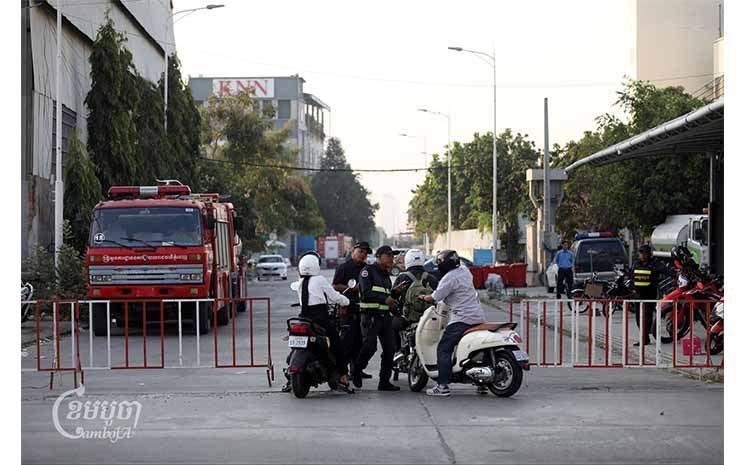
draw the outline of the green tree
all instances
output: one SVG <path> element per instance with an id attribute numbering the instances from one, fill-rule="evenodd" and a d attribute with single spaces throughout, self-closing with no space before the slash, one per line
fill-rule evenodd
<path id="1" fill-rule="evenodd" d="M 168 122 L 167 134 L 169 149 L 169 170 L 161 175 L 171 178 L 176 178 L 186 184 L 191 184 L 196 180 L 197 170 L 200 154 L 200 136 L 201 124 L 200 115 L 190 91 L 183 80 L 180 68 L 181 64 L 175 53 L 169 58 L 168 67 Z M 163 79 L 159 83 L 159 94 L 163 95 Z M 161 109 L 161 121 L 163 120 Z"/>
<path id="2" fill-rule="evenodd" d="M 136 131 L 136 139 L 134 143 L 135 158 L 142 167 L 136 179 L 132 179 L 128 184 L 155 184 L 155 179 L 170 178 L 178 178 L 178 166 L 176 154 L 172 151 L 164 132 L 163 121 L 163 109 L 164 105 L 162 95 L 154 84 L 138 75 L 133 79 L 135 79 L 138 96 L 133 121 Z"/>
<path id="3" fill-rule="evenodd" d="M 492 221 L 492 136 L 490 132 L 483 135 L 475 134 L 473 140 L 467 143 L 454 142 L 451 158 L 452 184 L 452 213 L 454 229 L 471 229 L 490 230 Z M 508 261 L 518 260 L 521 255 L 519 244 L 519 217 L 532 212 L 525 175 L 525 170 L 534 167 L 539 156 L 534 144 L 520 133 L 514 134 L 508 129 L 497 136 L 498 170 L 498 202 L 500 238 L 505 247 Z M 416 233 L 440 234 L 447 230 L 447 162 L 442 160 L 436 155 L 431 163 L 429 172 L 422 185 L 418 186 L 410 203 L 409 215 L 416 225 Z"/>
<path id="4" fill-rule="evenodd" d="M 273 128 L 273 109 L 269 107 L 260 110 L 258 103 L 249 94 L 243 93 L 236 96 L 221 98 L 211 97 L 207 106 L 202 109 L 201 117 L 202 151 L 206 157 L 199 166 L 199 190 L 229 194 L 239 213 L 244 219 L 241 235 L 248 248 L 263 249 L 263 237 L 271 231 L 281 235 L 290 228 L 303 233 L 315 233 L 323 231 L 323 222 L 306 180 L 294 175 L 285 167 L 292 164 L 297 153 L 284 146 L 290 132 L 289 126 L 276 132 Z"/>
<path id="5" fill-rule="evenodd" d="M 708 198 L 708 165 L 706 157 L 699 155 L 677 155 L 624 161 L 601 167 L 584 166 L 569 173 L 564 199 L 557 216 L 557 228 L 568 236 L 578 230 L 602 229 L 616 230 L 626 227 L 631 228 L 636 240 L 647 234 L 669 214 L 697 212 L 706 206 Z M 707 102 L 690 96 L 680 87 L 656 88 L 652 83 L 641 81 L 628 81 L 619 93 L 616 105 L 621 106 L 627 118 L 626 122 L 609 113 L 597 118 L 597 129 L 584 135 L 579 141 L 572 141 L 556 151 L 554 164 L 564 166 L 604 148 L 703 106 Z"/>
<path id="6" fill-rule="evenodd" d="M 75 132 L 70 137 L 64 175 L 65 185 L 64 208 L 64 216 L 70 223 L 70 233 L 68 243 L 78 251 L 84 251 L 87 245 L 91 218 L 93 209 L 102 196 L 100 183 L 96 175 L 95 167 L 87 155 L 85 148 L 79 140 Z"/>
<path id="7" fill-rule="evenodd" d="M 327 232 L 341 232 L 349 234 L 358 239 L 370 239 L 375 228 L 374 215 L 379 205 L 369 202 L 369 192 L 360 182 L 357 175 L 351 171 L 339 139 L 333 137 L 328 140 L 327 147 L 321 161 L 321 168 L 327 171 L 320 171 L 314 176 L 311 184 L 313 193 L 318 202 L 321 214 L 325 222 Z"/>
<path id="8" fill-rule="evenodd" d="M 126 184 L 138 179 L 142 172 L 142 166 L 137 157 L 135 146 L 137 135 L 134 119 L 134 110 L 137 106 L 138 99 L 132 55 L 124 46 L 127 37 L 115 30 L 113 21 L 107 15 L 105 23 L 99 28 L 90 54 L 91 73 L 91 88 L 85 100 L 88 110 L 88 151 L 104 190 L 114 184 Z"/>

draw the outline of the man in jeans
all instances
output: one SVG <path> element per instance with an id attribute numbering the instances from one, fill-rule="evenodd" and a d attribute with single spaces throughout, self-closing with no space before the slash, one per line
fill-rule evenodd
<path id="1" fill-rule="evenodd" d="M 438 254 L 436 261 L 440 273 L 442 277 L 434 294 L 419 297 L 428 304 L 437 301 L 444 301 L 449 310 L 448 323 L 442 335 L 437 348 L 438 372 L 437 386 L 426 391 L 427 395 L 436 396 L 450 396 L 450 391 L 448 386 L 452 372 L 452 357 L 453 351 L 467 329 L 485 321 L 484 314 L 477 292 L 473 285 L 473 278 L 468 268 L 460 263 L 460 259 L 455 251 L 447 250 Z"/>
<path id="2" fill-rule="evenodd" d="M 561 299 L 562 290 L 566 284 L 566 292 L 567 298 L 572 298 L 570 296 L 573 284 L 573 276 L 574 256 L 573 252 L 568 249 L 569 245 L 567 240 L 562 240 L 562 249 L 557 252 L 554 260 L 558 267 L 557 281 L 556 284 L 557 299 Z"/>

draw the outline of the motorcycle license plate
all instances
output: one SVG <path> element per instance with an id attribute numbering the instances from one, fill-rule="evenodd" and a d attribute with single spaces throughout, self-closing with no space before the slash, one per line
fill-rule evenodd
<path id="1" fill-rule="evenodd" d="M 308 342 L 308 336 L 289 336 L 288 343 L 289 348 L 307 348 Z"/>
<path id="2" fill-rule="evenodd" d="M 518 362 L 524 361 L 528 361 L 529 360 L 529 356 L 527 352 L 520 350 L 512 350 L 513 354 L 515 358 Z"/>

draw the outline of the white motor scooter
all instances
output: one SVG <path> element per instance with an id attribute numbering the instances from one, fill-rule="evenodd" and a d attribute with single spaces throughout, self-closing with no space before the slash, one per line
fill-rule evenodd
<path id="1" fill-rule="evenodd" d="M 464 383 L 485 386 L 495 395 L 501 397 L 510 397 L 522 386 L 523 370 L 529 370 L 529 355 L 520 348 L 521 338 L 515 330 L 517 323 L 511 322 L 502 323 L 484 323 L 473 327 L 466 331 L 453 352 L 453 366 L 451 383 Z M 437 347 L 448 321 L 448 307 L 441 302 L 428 308 L 420 318 L 416 332 L 416 353 L 411 362 L 408 375 L 409 386 L 412 391 L 419 392 L 425 387 L 429 378 L 436 379 L 438 374 L 437 359 Z"/>

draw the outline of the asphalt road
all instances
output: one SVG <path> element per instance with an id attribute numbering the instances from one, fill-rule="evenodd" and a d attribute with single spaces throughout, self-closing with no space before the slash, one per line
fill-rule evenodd
<path id="1" fill-rule="evenodd" d="M 59 394 L 72 388 L 72 375 L 57 376 L 54 391 L 48 390 L 49 374 L 23 372 L 22 449 L 24 463 L 526 463 L 723 463 L 723 385 L 698 382 L 657 369 L 601 369 L 537 368 L 526 374 L 522 389 L 511 399 L 477 395 L 472 387 L 457 386 L 451 398 L 433 398 L 409 392 L 402 376 L 400 393 L 376 392 L 377 376 L 352 396 L 316 388 L 303 401 L 279 392 L 286 351 L 284 321 L 298 311 L 288 305 L 295 298 L 286 281 L 252 283 L 251 295 L 272 298 L 271 341 L 277 379 L 270 388 L 263 368 L 180 368 L 196 366 L 196 336 L 183 332 L 179 359 L 177 326 L 167 325 L 163 347 L 166 370 L 86 370 L 84 402 L 136 401 L 141 404 L 141 414 L 131 437 L 117 440 L 94 438 L 66 439 L 54 428 L 52 412 Z M 66 402 L 59 410 L 60 425 L 67 433 L 100 429 L 100 413 L 90 413 L 93 419 L 77 418 Z M 267 358 L 266 312 L 258 306 L 254 310 L 254 361 L 259 364 Z M 237 315 L 236 362 L 250 362 L 249 312 Z M 232 325 L 218 329 L 218 360 L 229 365 L 232 361 Z M 200 337 L 200 365 L 214 365 L 214 333 Z M 106 338 L 93 338 L 94 366 L 106 364 Z M 131 364 L 142 363 L 142 335 L 129 337 Z M 148 362 L 160 363 L 160 338 L 151 336 L 148 328 Z M 123 336 L 112 336 L 112 366 L 122 363 Z M 24 348 L 23 367 L 35 366 L 35 346 Z M 88 366 L 88 332 L 81 333 L 81 361 Z M 50 362 L 54 343 L 42 345 L 43 362 Z M 377 375 L 378 357 L 367 371 Z M 60 347 L 71 346 L 69 339 L 63 336 Z M 60 350 L 67 364 L 71 354 Z"/>

